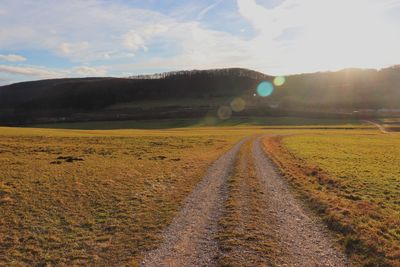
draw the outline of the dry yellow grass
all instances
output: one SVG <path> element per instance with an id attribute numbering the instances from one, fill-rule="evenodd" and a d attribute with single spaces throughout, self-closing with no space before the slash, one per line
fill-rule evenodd
<path id="1" fill-rule="evenodd" d="M 161 231 L 170 222 L 184 197 L 190 192 L 202 176 L 208 165 L 243 136 L 243 132 L 226 135 L 211 130 L 175 131 L 74 131 L 2 128 L 0 132 L 0 211 L 0 265 L 20 264 L 33 265 L 98 265 L 120 265 L 136 263 L 142 251 L 152 248 L 159 240 Z"/>
<path id="2" fill-rule="evenodd" d="M 277 249 L 276 237 L 272 228 L 271 222 L 268 216 L 261 183 L 257 177 L 254 162 L 251 151 L 252 140 L 246 142 L 241 149 L 237 157 L 232 175 L 228 180 L 227 197 L 225 204 L 225 211 L 220 221 L 221 229 L 219 233 L 219 238 L 222 254 L 219 261 L 221 266 L 273 266 L 275 258 L 278 254 Z"/>
<path id="3" fill-rule="evenodd" d="M 111 265 L 137 264 L 143 251 L 154 248 L 160 240 L 160 234 L 179 209 L 182 201 L 200 180 L 209 164 L 244 136 L 255 133 L 300 134 L 330 134 L 346 133 L 350 135 L 372 133 L 377 131 L 316 130 L 302 129 L 270 130 L 259 127 L 204 127 L 203 128 L 152 130 L 69 130 L 14 128 L 0 128 L 0 205 L 0 265 Z M 258 205 L 256 191 L 252 191 L 257 186 L 251 178 L 244 183 L 240 176 L 252 172 L 251 158 L 235 167 L 239 176 L 232 177 L 231 205 L 236 205 L 235 200 L 240 192 L 235 191 L 238 186 L 250 189 L 248 207 L 252 210 L 251 217 L 263 227 L 262 221 L 255 215 L 264 209 Z M 228 209 L 226 216 L 233 218 L 236 211 Z M 262 245 L 259 251 L 267 251 L 270 247 Z M 228 226 L 230 233 L 235 234 L 235 229 Z M 258 246 L 255 240 L 252 245 Z"/>

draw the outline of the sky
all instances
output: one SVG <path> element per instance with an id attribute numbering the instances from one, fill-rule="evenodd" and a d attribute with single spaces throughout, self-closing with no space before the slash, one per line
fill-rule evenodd
<path id="1" fill-rule="evenodd" d="M 125 76 L 180 70 L 240 67 L 252 69 L 273 75 L 284 75 L 298 73 L 334 70 L 352 67 L 377 68 L 400 64 L 400 0 L 197 0 L 0 0 L 0 85 L 23 81 L 64 77 Z"/>

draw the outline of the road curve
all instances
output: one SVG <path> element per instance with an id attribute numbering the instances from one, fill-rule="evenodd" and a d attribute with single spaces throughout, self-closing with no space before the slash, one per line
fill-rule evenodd
<path id="1" fill-rule="evenodd" d="M 378 128 L 381 132 L 386 134 L 389 133 L 382 125 L 376 122 L 369 120 L 364 120 L 364 121 L 373 125 Z"/>

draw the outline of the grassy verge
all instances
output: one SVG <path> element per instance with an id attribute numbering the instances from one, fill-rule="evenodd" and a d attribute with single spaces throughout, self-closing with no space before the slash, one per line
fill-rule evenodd
<path id="1" fill-rule="evenodd" d="M 136 264 L 142 252 L 155 246 L 160 240 L 160 234 L 166 225 L 171 221 L 181 202 L 199 181 L 209 164 L 241 138 L 243 133 L 224 135 L 215 131 L 109 131 L 73 131 L 0 128 L 0 205 L 0 265 L 27 265 L 31 266 L 60 265 L 125 265 Z"/>
<path id="2" fill-rule="evenodd" d="M 273 265 L 276 248 L 275 239 L 272 235 L 271 226 L 267 220 L 266 207 L 266 203 L 263 195 L 262 186 L 256 176 L 254 161 L 252 158 L 251 147 L 252 142 L 248 141 L 242 148 L 238 155 L 232 176 L 229 178 L 227 192 L 228 196 L 225 205 L 225 210 L 220 222 L 221 229 L 219 235 L 219 239 L 222 252 L 220 263 L 221 266 L 269 266 Z"/>
<path id="3" fill-rule="evenodd" d="M 396 134 L 353 134 L 349 132 L 345 134 L 311 134 L 269 138 L 264 140 L 265 149 L 273 158 L 287 179 L 307 198 L 314 209 L 322 215 L 329 228 L 333 230 L 341 240 L 348 254 L 355 265 L 374 266 L 400 266 L 400 260 L 400 165 L 394 164 L 400 157 L 400 141 Z"/>

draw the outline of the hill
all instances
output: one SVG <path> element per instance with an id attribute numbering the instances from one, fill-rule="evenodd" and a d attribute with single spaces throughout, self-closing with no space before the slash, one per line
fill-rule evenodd
<path id="1" fill-rule="evenodd" d="M 256 88 L 263 81 L 273 82 L 274 77 L 250 70 L 237 68 L 227 69 L 183 71 L 151 75 L 134 76 L 127 78 L 78 78 L 45 80 L 19 83 L 0 87 L 0 124 L 20 124 L 44 122 L 135 119 L 169 118 L 176 117 L 201 117 L 211 113 L 216 116 L 220 107 L 233 105 L 232 100 L 239 98 L 240 109 L 234 109 L 233 116 L 281 115 L 324 116 L 374 116 L 376 109 L 389 111 L 400 108 L 400 67 L 392 67 L 387 69 L 377 70 L 348 69 L 343 71 L 293 75 L 286 77 L 286 82 L 281 86 L 275 88 L 270 96 L 263 97 L 256 94 Z"/>

